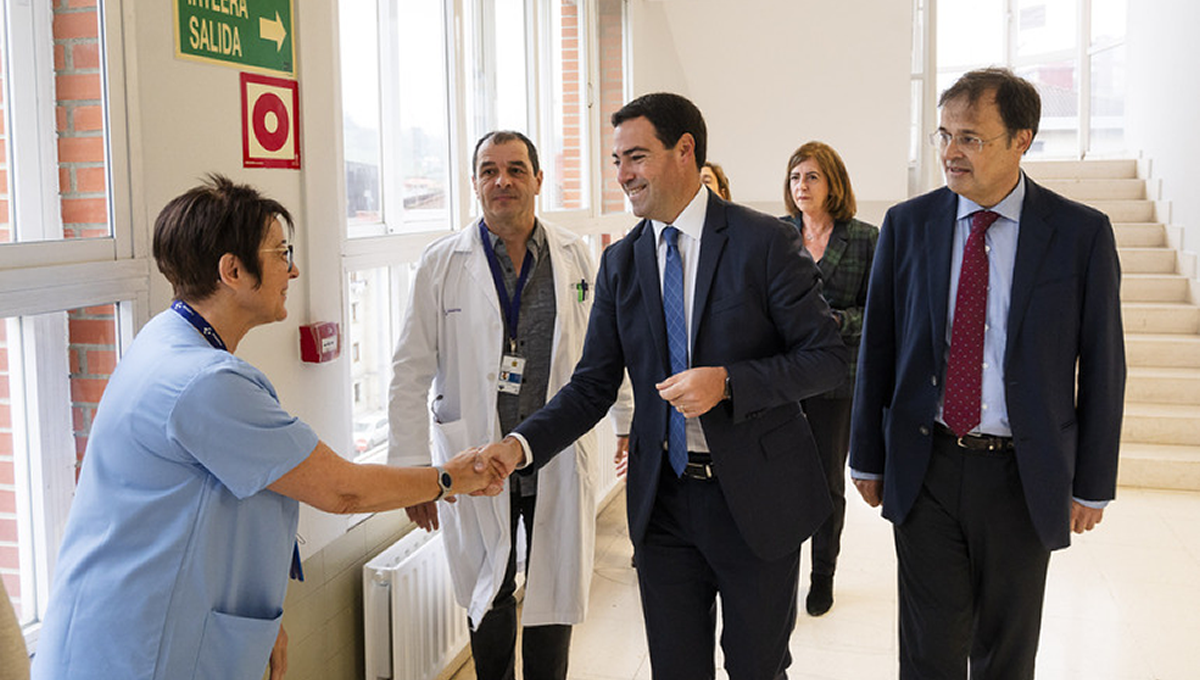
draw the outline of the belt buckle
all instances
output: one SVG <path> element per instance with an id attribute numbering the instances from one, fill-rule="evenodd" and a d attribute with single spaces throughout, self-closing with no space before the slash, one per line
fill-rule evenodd
<path id="1" fill-rule="evenodd" d="M 689 461 L 685 466 L 684 473 L 688 478 L 705 481 L 713 479 L 714 475 L 711 463 L 698 463 Z"/>

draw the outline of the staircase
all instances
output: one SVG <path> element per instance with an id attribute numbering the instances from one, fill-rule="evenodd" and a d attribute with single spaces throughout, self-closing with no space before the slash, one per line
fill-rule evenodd
<path id="1" fill-rule="evenodd" d="M 1113 223 L 1122 270 L 1121 297 L 1128 369 L 1119 476 L 1120 485 L 1166 489 L 1200 490 L 1200 307 L 1193 301 L 1189 279 L 1178 271 L 1179 255 L 1168 243 L 1166 227 L 1158 221 L 1155 201 L 1148 194 L 1146 180 L 1138 178 L 1138 163 L 1133 160 L 1107 160 L 1099 161 L 1035 161 L 1022 163 L 1029 176 L 1047 188 L 1106 212 Z"/>

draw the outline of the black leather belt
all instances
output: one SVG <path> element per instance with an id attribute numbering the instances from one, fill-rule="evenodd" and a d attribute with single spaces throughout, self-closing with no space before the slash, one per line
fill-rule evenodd
<path id="1" fill-rule="evenodd" d="M 715 471 L 710 460 L 702 461 L 693 458 L 689 451 L 689 460 L 681 476 L 684 478 L 703 481 L 709 481 L 715 479 Z"/>
<path id="2" fill-rule="evenodd" d="M 939 435 L 953 439 L 956 446 L 962 449 L 973 451 L 981 451 L 1002 453 L 1014 450 L 1013 438 L 1009 437 L 975 434 L 968 434 L 960 437 L 946 426 L 940 423 L 935 423 L 935 432 Z"/>

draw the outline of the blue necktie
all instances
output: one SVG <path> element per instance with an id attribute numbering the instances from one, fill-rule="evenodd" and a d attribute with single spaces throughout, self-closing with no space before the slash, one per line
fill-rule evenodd
<path id="1" fill-rule="evenodd" d="M 666 242 L 667 250 L 663 275 L 663 305 L 671 372 L 676 374 L 688 369 L 688 333 L 685 314 L 682 264 L 677 242 L 679 232 L 674 226 L 667 226 L 662 232 Z M 687 463 L 686 421 L 682 413 L 672 407 L 669 412 L 668 433 L 668 458 L 672 468 L 677 475 L 682 475 Z"/>

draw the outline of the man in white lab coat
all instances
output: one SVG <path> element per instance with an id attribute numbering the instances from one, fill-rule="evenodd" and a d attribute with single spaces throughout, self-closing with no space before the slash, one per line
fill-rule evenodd
<path id="1" fill-rule="evenodd" d="M 432 462 L 438 465 L 475 443 L 499 439 L 537 409 L 567 381 L 581 353 L 590 308 L 595 269 L 586 244 L 577 235 L 536 219 L 535 202 L 543 180 L 534 144 L 522 133 L 503 131 L 486 134 L 477 144 L 473 160 L 473 181 L 484 217 L 428 246 L 420 261 L 395 358 L 389 403 L 391 431 L 388 463 L 398 466 Z M 426 530 L 443 527 L 458 602 L 468 609 L 475 669 L 480 680 L 506 680 L 514 677 L 517 620 L 515 598 L 518 516 L 523 520 L 527 542 L 522 654 L 525 680 L 565 680 L 572 625 L 584 618 L 592 569 L 595 511 L 593 470 L 596 463 L 596 440 L 591 432 L 535 475 L 513 475 L 508 493 L 495 497 L 460 497 L 455 504 L 439 507 L 432 502 L 407 509 L 411 519 Z M 614 426 L 619 435 L 627 434 L 632 409 L 627 399 L 612 410 Z"/>

